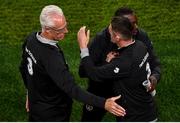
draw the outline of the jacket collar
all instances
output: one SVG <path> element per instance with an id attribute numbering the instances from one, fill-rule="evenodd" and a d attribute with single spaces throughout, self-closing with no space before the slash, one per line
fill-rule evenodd
<path id="1" fill-rule="evenodd" d="M 42 43 L 51 45 L 57 47 L 57 45 L 58 41 L 52 40 L 47 39 L 41 36 L 40 33 L 41 32 L 37 32 L 36 36 L 39 42 L 40 41 Z"/>

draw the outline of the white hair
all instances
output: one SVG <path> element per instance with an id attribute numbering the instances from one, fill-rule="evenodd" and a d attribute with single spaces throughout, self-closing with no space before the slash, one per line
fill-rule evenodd
<path id="1" fill-rule="evenodd" d="M 61 8 L 55 5 L 47 5 L 49 6 L 45 6 L 42 10 L 40 16 L 40 23 L 42 28 L 47 27 L 45 26 L 52 27 L 54 26 L 54 23 L 52 19 L 52 15 L 56 14 L 62 16 L 63 16 L 63 12 Z"/>

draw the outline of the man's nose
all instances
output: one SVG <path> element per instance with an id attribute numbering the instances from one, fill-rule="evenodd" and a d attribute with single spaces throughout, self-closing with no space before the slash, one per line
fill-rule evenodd
<path id="1" fill-rule="evenodd" d="M 68 30 L 66 26 L 64 33 L 68 33 Z"/>

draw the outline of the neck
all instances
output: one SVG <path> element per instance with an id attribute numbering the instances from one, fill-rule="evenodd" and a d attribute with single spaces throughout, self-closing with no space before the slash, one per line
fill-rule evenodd
<path id="1" fill-rule="evenodd" d="M 53 40 L 50 35 L 49 35 L 45 32 L 43 32 L 40 34 L 41 36 L 42 37 L 49 40 Z"/>
<path id="2" fill-rule="evenodd" d="M 40 34 L 39 36 L 38 32 L 36 36 L 38 40 L 42 43 L 52 45 L 58 47 L 55 45 L 59 42 L 58 41 L 52 40 L 49 39 L 44 36 L 45 35 Z"/>

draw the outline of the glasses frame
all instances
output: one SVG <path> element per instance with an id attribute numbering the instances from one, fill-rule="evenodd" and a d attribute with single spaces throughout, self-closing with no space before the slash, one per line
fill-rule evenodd
<path id="1" fill-rule="evenodd" d="M 67 29 L 67 23 L 63 28 L 57 29 L 54 27 L 47 26 L 44 28 L 49 29 L 53 31 L 57 34 L 64 33 Z"/>

